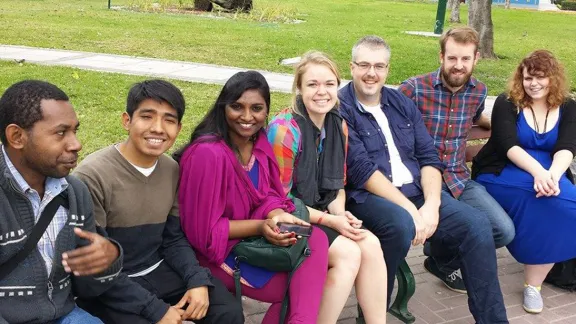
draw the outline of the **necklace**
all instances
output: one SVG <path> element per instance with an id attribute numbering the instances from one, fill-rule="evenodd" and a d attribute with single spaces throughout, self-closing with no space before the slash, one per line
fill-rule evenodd
<path id="1" fill-rule="evenodd" d="M 546 116 L 545 115 L 544 129 L 542 133 L 540 131 L 538 123 L 536 117 L 535 113 L 532 107 L 531 106 L 529 107 L 533 117 L 534 123 L 536 130 L 537 133 L 542 134 L 546 132 L 547 124 L 547 120 L 549 115 L 550 109 L 547 109 Z"/>
<path id="2" fill-rule="evenodd" d="M 245 165 L 244 165 L 240 154 L 237 154 L 240 156 L 238 156 L 240 163 L 242 167 L 245 171 L 250 171 L 252 168 L 255 162 L 255 158 L 254 154 L 252 154 L 247 164 Z"/>
<path id="3" fill-rule="evenodd" d="M 239 149 L 236 148 L 235 151 L 236 156 L 242 167 L 245 171 L 250 171 L 252 168 L 255 162 L 255 157 L 253 153 L 250 153 L 250 157 L 247 163 L 245 164 L 244 165 L 244 160 L 242 154 Z"/>

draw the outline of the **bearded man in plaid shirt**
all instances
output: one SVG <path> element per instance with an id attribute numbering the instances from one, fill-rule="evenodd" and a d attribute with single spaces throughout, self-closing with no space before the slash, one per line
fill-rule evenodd
<path id="1" fill-rule="evenodd" d="M 514 226 L 510 218 L 497 202 L 488 194 L 483 186 L 470 179 L 470 173 L 465 160 L 466 142 L 473 124 L 490 130 L 491 125 L 489 117 L 483 114 L 487 90 L 486 85 L 471 76 L 479 57 L 478 49 L 479 39 L 477 32 L 468 26 L 449 30 L 440 39 L 440 57 L 441 67 L 436 71 L 404 81 L 399 90 L 414 101 L 421 113 L 426 126 L 433 139 L 440 158 L 447 166 L 443 173 L 443 190 L 459 200 L 483 212 L 491 223 L 496 248 L 508 245 L 515 235 Z M 431 255 L 431 250 L 428 243 L 423 251 L 429 256 L 424 263 L 425 268 L 444 282 L 447 287 L 455 291 L 465 293 L 466 289 L 459 269 L 448 267 L 444 264 L 442 255 Z"/>

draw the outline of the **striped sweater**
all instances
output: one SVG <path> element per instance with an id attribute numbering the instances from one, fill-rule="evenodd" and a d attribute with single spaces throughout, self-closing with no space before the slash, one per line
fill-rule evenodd
<path id="1" fill-rule="evenodd" d="M 72 230 L 76 227 L 95 232 L 95 225 L 91 197 L 85 185 L 74 177 L 70 176 L 65 178 L 69 185 L 67 189 L 69 203 L 68 220 L 57 236 L 52 270 L 49 276 L 40 252 L 36 249 L 10 274 L 0 281 L 0 324 L 37 323 L 48 323 L 69 313 L 74 307 L 74 296 L 93 297 L 102 293 L 113 284 L 117 275 L 121 270 L 123 257 L 122 250 L 119 258 L 104 272 L 95 276 L 76 277 L 63 271 L 61 254 L 87 244 L 84 240 L 77 237 Z M 35 223 L 32 206 L 30 202 L 18 188 L 2 154 L 0 154 L 0 233 L 0 267 L 22 248 Z"/>

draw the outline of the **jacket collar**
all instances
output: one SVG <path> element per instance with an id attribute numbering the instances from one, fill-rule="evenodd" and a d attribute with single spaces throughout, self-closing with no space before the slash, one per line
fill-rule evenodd
<path id="1" fill-rule="evenodd" d="M 362 106 L 358 100 L 354 88 L 353 81 L 350 81 L 343 89 L 343 95 L 341 99 L 342 101 L 350 106 L 354 106 L 359 112 L 366 114 L 368 113 Z M 380 101 L 381 107 L 385 107 L 389 104 L 387 91 L 389 91 L 389 89 L 385 87 L 387 86 L 383 86 L 381 90 L 381 97 Z"/>
<path id="2" fill-rule="evenodd" d="M 4 145 L 0 145 L 0 172 L 6 181 L 0 181 L 2 186 L 8 185 L 4 188 L 7 189 L 10 187 L 9 182 L 13 182 L 14 188 L 24 193 L 25 193 L 32 188 L 29 185 L 23 177 L 18 171 L 10 160 L 5 150 Z M 68 181 L 64 178 L 55 178 L 47 177 L 45 181 L 46 190 L 57 194 L 64 190 L 68 187 Z"/>

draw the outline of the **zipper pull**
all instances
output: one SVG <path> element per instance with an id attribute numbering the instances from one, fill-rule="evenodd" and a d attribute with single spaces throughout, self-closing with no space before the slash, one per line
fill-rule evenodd
<path id="1" fill-rule="evenodd" d="M 54 288 L 52 283 L 49 280 L 47 285 L 48 287 L 48 297 L 50 301 L 52 301 L 53 293 Z"/>

